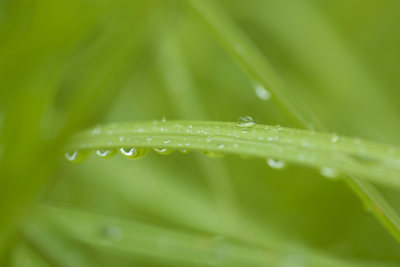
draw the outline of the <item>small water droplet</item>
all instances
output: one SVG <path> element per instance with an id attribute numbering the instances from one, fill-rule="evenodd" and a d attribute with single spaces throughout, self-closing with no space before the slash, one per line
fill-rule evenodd
<path id="1" fill-rule="evenodd" d="M 92 130 L 92 134 L 97 135 L 99 135 L 101 133 L 101 129 L 97 127 Z"/>
<path id="2" fill-rule="evenodd" d="M 257 83 L 254 86 L 255 93 L 258 98 L 265 101 L 269 100 L 271 97 L 271 95 L 269 91 L 265 89 L 262 85 Z"/>
<path id="3" fill-rule="evenodd" d="M 179 152 L 183 154 L 187 154 L 190 153 L 190 150 L 186 149 L 180 149 Z"/>
<path id="4" fill-rule="evenodd" d="M 174 150 L 173 149 L 163 148 L 154 148 L 153 150 L 159 154 L 164 155 L 168 155 L 174 152 Z"/>
<path id="5" fill-rule="evenodd" d="M 249 116 L 242 116 L 238 118 L 237 122 L 237 126 L 241 127 L 250 128 L 255 126 L 256 125 L 254 119 Z"/>
<path id="6" fill-rule="evenodd" d="M 285 162 L 281 160 L 278 160 L 270 158 L 266 160 L 268 165 L 272 168 L 276 169 L 280 169 L 284 168 L 286 164 Z"/>
<path id="7" fill-rule="evenodd" d="M 172 139 L 168 139 L 164 141 L 164 144 L 168 144 L 172 142 Z"/>
<path id="8" fill-rule="evenodd" d="M 76 151 L 66 152 L 64 155 L 66 159 L 67 160 L 71 162 L 78 163 L 83 161 L 89 156 L 90 152 L 90 150 L 80 150 L 82 151 L 74 150 Z"/>
<path id="9" fill-rule="evenodd" d="M 271 141 L 275 141 L 279 140 L 279 136 L 271 136 L 273 137 L 270 136 L 266 138 L 268 139 L 266 140 Z"/>
<path id="10" fill-rule="evenodd" d="M 112 149 L 97 149 L 96 151 L 96 155 L 103 158 L 108 158 L 113 156 L 114 154 L 115 156 L 116 150 Z"/>
<path id="11" fill-rule="evenodd" d="M 327 178 L 337 178 L 339 174 L 337 170 L 333 168 L 329 167 L 321 167 L 320 171 L 321 175 Z"/>
<path id="12" fill-rule="evenodd" d="M 224 144 L 220 144 L 217 146 L 218 149 L 222 149 L 226 146 Z"/>
<path id="13" fill-rule="evenodd" d="M 140 159 L 144 157 L 148 152 L 148 149 L 144 149 L 128 148 L 120 148 L 120 150 L 121 154 L 125 156 L 127 158 L 134 160 Z"/>
<path id="14" fill-rule="evenodd" d="M 167 120 L 167 119 L 164 115 L 161 120 L 162 122 L 166 122 Z"/>
<path id="15" fill-rule="evenodd" d="M 335 134 L 334 134 L 331 139 L 332 144 L 333 143 L 337 143 L 339 140 L 339 136 Z"/>

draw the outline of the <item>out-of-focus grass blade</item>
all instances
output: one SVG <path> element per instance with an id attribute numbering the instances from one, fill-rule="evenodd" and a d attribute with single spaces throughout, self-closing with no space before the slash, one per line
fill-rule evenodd
<path id="1" fill-rule="evenodd" d="M 104 251 L 105 257 L 103 265 L 118 263 L 121 266 L 129 266 L 140 259 L 144 259 L 143 266 L 202 266 L 206 265 L 223 266 L 273 266 L 290 266 L 304 261 L 309 267 L 326 266 L 336 267 L 369 266 L 382 266 L 393 267 L 390 263 L 363 262 L 363 261 L 339 259 L 311 250 L 286 249 L 280 248 L 266 249 L 257 245 L 210 233 L 178 229 L 168 226 L 136 220 L 132 221 L 69 209 L 49 206 L 37 206 L 34 213 L 23 229 L 23 235 L 29 243 L 40 243 L 38 250 L 50 257 L 61 266 L 69 266 L 73 263 L 77 266 L 96 266 L 96 262 L 84 257 L 90 255 L 90 251 Z M 70 257 L 68 263 L 64 261 L 65 256 L 61 254 L 59 249 L 69 243 L 79 245 L 80 251 Z M 64 236 L 61 243 L 39 242 L 45 238 L 52 238 L 56 240 L 59 236 Z M 48 227 L 37 227 L 44 223 Z M 97 257 L 99 261 L 102 256 Z"/>

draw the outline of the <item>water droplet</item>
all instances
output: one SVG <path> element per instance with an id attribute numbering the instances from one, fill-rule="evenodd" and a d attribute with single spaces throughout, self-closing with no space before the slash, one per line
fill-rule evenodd
<path id="1" fill-rule="evenodd" d="M 97 149 L 96 151 L 96 155 L 103 158 L 108 158 L 113 156 L 114 154 L 115 156 L 116 150 L 112 149 Z"/>
<path id="2" fill-rule="evenodd" d="M 266 138 L 268 139 L 266 140 L 271 141 L 275 141 L 279 140 L 279 136 L 270 136 Z"/>
<path id="3" fill-rule="evenodd" d="M 92 134 L 97 135 L 99 135 L 101 133 L 101 129 L 97 127 L 92 130 Z"/>
<path id="4" fill-rule="evenodd" d="M 332 144 L 333 143 L 337 143 L 339 140 L 339 136 L 335 134 L 334 134 L 331 139 Z"/>
<path id="5" fill-rule="evenodd" d="M 250 128 L 255 126 L 256 125 L 254 119 L 249 116 L 242 116 L 238 118 L 237 122 L 237 126 L 241 127 Z"/>
<path id="6" fill-rule="evenodd" d="M 167 120 L 167 119 L 164 115 L 161 120 L 162 122 L 166 122 Z"/>
<path id="7" fill-rule="evenodd" d="M 217 146 L 218 149 L 222 149 L 226 146 L 224 144 L 220 144 Z"/>
<path id="8" fill-rule="evenodd" d="M 270 158 L 268 159 L 267 160 L 267 164 L 272 168 L 276 169 L 280 169 L 284 168 L 286 164 L 285 163 L 285 162 L 281 160 L 278 160 Z"/>
<path id="9" fill-rule="evenodd" d="M 153 150 L 159 154 L 164 155 L 168 155 L 174 152 L 174 150 L 173 149 L 163 148 L 154 148 Z"/>
<path id="10" fill-rule="evenodd" d="M 271 95 L 269 91 L 264 88 L 261 84 L 255 84 L 254 87 L 255 93 L 258 98 L 265 101 L 269 100 L 271 97 Z"/>
<path id="11" fill-rule="evenodd" d="M 164 144 L 168 144 L 172 142 L 172 139 L 167 139 L 169 140 L 165 140 L 164 143 Z"/>
<path id="12" fill-rule="evenodd" d="M 67 160 L 71 162 L 78 163 L 83 161 L 89 156 L 90 152 L 90 150 L 80 150 L 82 151 L 74 150 L 76 151 L 66 152 L 64 155 L 66 159 Z"/>
<path id="13" fill-rule="evenodd" d="M 321 175 L 327 178 L 337 178 L 338 176 L 339 175 L 337 170 L 333 168 L 329 167 L 321 167 L 320 171 Z"/>
<path id="14" fill-rule="evenodd" d="M 187 154 L 190 153 L 190 150 L 186 149 L 180 149 L 179 152 L 183 154 Z"/>
<path id="15" fill-rule="evenodd" d="M 128 148 L 120 148 L 120 150 L 121 154 L 125 156 L 127 158 L 134 160 L 140 159 L 144 157 L 148 152 L 148 149 L 144 149 Z"/>

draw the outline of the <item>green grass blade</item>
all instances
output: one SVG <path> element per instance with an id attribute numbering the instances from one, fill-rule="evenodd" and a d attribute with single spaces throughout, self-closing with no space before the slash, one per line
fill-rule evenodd
<path id="1" fill-rule="evenodd" d="M 400 187 L 400 150 L 390 146 L 334 135 L 274 126 L 257 125 L 250 128 L 239 126 L 235 123 L 225 122 L 180 121 L 155 121 L 153 122 L 119 123 L 98 127 L 79 133 L 73 137 L 66 150 L 70 151 L 128 147 L 145 148 L 185 149 L 206 152 L 229 154 L 234 154 L 264 158 L 275 158 L 298 164 L 317 168 L 328 167 L 343 173 L 349 173 L 360 176 L 383 185 Z"/>

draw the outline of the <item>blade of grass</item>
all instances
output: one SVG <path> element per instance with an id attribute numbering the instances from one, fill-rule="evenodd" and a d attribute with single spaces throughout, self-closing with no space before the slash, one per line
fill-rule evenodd
<path id="1" fill-rule="evenodd" d="M 349 259 L 340 259 L 312 250 L 301 250 L 294 248 L 290 249 L 279 247 L 275 247 L 266 249 L 255 244 L 252 244 L 228 237 L 216 235 L 212 233 L 193 231 L 189 229 L 183 230 L 139 220 L 129 221 L 117 218 L 70 209 L 44 205 L 37 205 L 30 221 L 28 221 L 23 231 L 26 240 L 35 243 L 48 235 L 49 229 L 56 229 L 69 240 L 80 243 L 83 250 L 89 250 L 93 247 L 97 251 L 104 249 L 107 254 L 125 255 L 129 261 L 135 261 L 141 257 L 146 257 L 155 263 L 160 262 L 177 266 L 202 266 L 206 265 L 229 266 L 256 266 L 289 265 L 289 262 L 306 262 L 308 266 L 343 266 L 347 267 L 364 266 L 394 266 L 390 263 L 374 262 L 366 262 Z M 43 243 L 40 248 L 55 256 L 54 262 L 60 261 L 63 257 L 51 252 L 53 247 Z M 47 223 L 54 227 L 38 227 L 32 232 L 32 226 L 42 223 Z"/>
<path id="2" fill-rule="evenodd" d="M 230 153 L 234 154 L 264 158 L 276 158 L 303 165 L 317 168 L 329 167 L 344 173 L 351 173 L 357 175 L 361 175 L 367 179 L 383 185 L 400 187 L 400 149 L 385 145 L 334 135 L 309 131 L 273 126 L 257 125 L 250 128 L 239 127 L 236 123 L 226 122 L 182 121 L 154 121 L 152 122 L 116 123 L 94 128 L 79 133 L 75 135 L 65 149 L 67 151 L 130 147 L 139 148 L 152 148 L 185 149 L 226 154 Z M 357 179 L 359 185 L 361 180 Z"/>
<path id="3" fill-rule="evenodd" d="M 306 128 L 313 129 L 325 130 L 324 126 L 319 122 L 313 114 L 308 113 L 307 109 L 295 105 L 285 93 L 284 88 L 280 85 L 278 80 L 262 54 L 256 47 L 236 25 L 224 11 L 218 7 L 216 3 L 206 0 L 202 1 L 190 0 L 186 1 L 207 25 L 221 42 L 225 48 L 248 74 L 271 92 L 272 96 L 271 100 L 276 104 L 278 108 L 299 126 Z M 376 217 L 399 242 L 400 240 L 400 218 L 390 205 L 380 194 L 375 188 L 366 181 L 358 179 L 352 176 L 348 176 L 345 180 L 347 184 L 371 211 Z"/>

